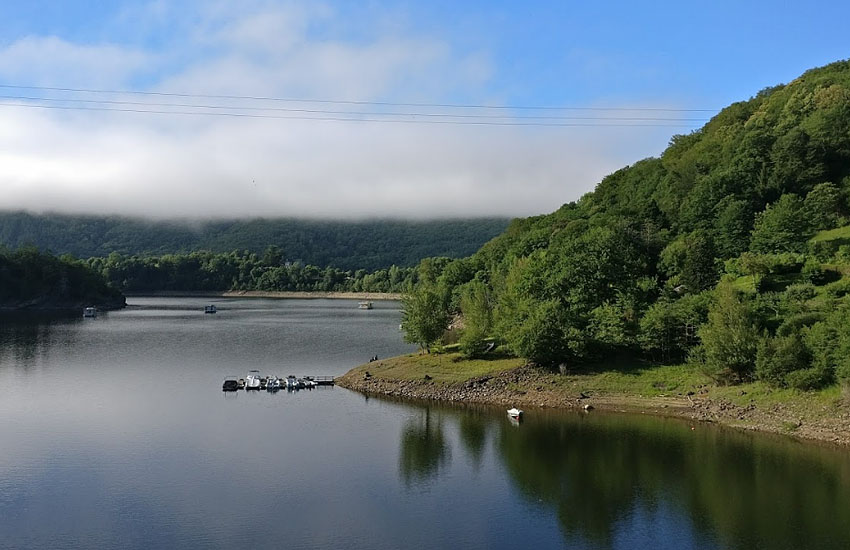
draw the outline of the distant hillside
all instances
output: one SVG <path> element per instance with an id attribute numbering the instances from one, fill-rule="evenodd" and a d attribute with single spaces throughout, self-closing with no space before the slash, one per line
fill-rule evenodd
<path id="1" fill-rule="evenodd" d="M 32 245 L 55 254 L 70 254 L 79 258 L 106 256 L 113 252 L 128 255 L 157 255 L 198 251 L 227 252 L 238 249 L 260 252 L 273 245 L 281 249 L 285 258 L 321 267 L 332 266 L 344 269 L 383 269 L 391 265 L 412 266 L 424 258 L 437 256 L 462 257 L 472 254 L 490 239 L 504 231 L 510 220 L 503 218 L 409 222 L 384 220 L 355 222 L 288 219 L 270 219 L 211 221 L 192 225 L 178 222 L 157 222 L 129 218 L 61 215 L 35 215 L 23 212 L 0 212 L 0 244 L 13 249 L 25 245 Z"/>

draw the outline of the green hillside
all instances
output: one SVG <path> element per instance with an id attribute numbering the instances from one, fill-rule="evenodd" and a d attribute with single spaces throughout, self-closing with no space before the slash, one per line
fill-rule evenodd
<path id="1" fill-rule="evenodd" d="M 397 266 L 413 266 L 423 258 L 432 256 L 463 257 L 473 253 L 483 244 L 504 230 L 509 220 L 502 218 L 409 222 L 393 220 L 374 220 L 358 222 L 305 220 L 295 219 L 267 219 L 210 221 L 194 224 L 113 217 L 50 215 L 37 215 L 21 212 L 0 212 L 0 244 L 12 249 L 29 244 L 56 254 L 70 254 L 78 258 L 105 257 L 114 252 L 127 256 L 140 255 L 145 256 L 206 251 L 221 253 L 237 250 L 261 253 L 271 246 L 279 247 L 286 259 L 321 267 L 331 266 L 346 270 L 365 269 L 369 271 Z"/>
<path id="2" fill-rule="evenodd" d="M 406 301 L 405 326 L 409 339 L 426 344 L 416 305 L 435 295 L 448 313 L 463 312 L 466 324 L 461 344 L 469 355 L 477 354 L 483 340 L 492 337 L 516 354 L 542 364 L 571 366 L 626 353 L 664 363 L 688 361 L 722 384 L 759 378 L 773 385 L 807 389 L 831 384 L 839 377 L 850 378 L 850 277 L 850 244 L 845 240 L 850 222 L 850 61 L 841 61 L 808 72 L 788 84 L 764 90 L 748 100 L 729 105 L 693 134 L 674 136 L 660 158 L 647 158 L 605 177 L 592 192 L 550 214 L 513 221 L 506 231 L 468 258 L 452 262 L 436 273 L 427 262 L 419 269 L 425 273 L 415 295 Z"/>
<path id="3" fill-rule="evenodd" d="M 63 310 L 67 309 L 80 311 L 83 307 L 92 306 L 109 309 L 124 307 L 124 298 L 116 289 L 109 287 L 104 279 L 83 262 L 68 258 L 60 258 L 42 253 L 35 249 L 24 247 L 14 252 L 0 251 L 0 311 L 11 310 Z"/>

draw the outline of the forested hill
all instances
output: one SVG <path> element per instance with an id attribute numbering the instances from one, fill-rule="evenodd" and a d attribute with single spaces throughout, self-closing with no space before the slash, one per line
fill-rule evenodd
<path id="1" fill-rule="evenodd" d="M 471 255 L 484 243 L 504 230 L 509 220 L 502 218 L 408 222 L 388 220 L 378 220 L 355 222 L 290 219 L 267 219 L 212 221 L 192 225 L 175 222 L 157 222 L 127 218 L 59 215 L 36 215 L 20 212 L 0 212 L 0 243 L 12 249 L 28 244 L 58 254 L 70 254 L 79 258 L 106 256 L 115 251 L 123 255 L 157 255 L 197 251 L 228 252 L 235 250 L 262 252 L 270 246 L 280 247 L 285 258 L 320 267 L 331 266 L 347 270 L 364 269 L 371 271 L 392 266 L 413 266 L 424 257 L 441 256 L 457 258 Z"/>
<path id="2" fill-rule="evenodd" d="M 452 262 L 423 280 L 408 305 L 407 337 L 422 343 L 431 339 L 420 335 L 416 316 L 417 304 L 435 304 L 435 292 L 449 311 L 461 309 L 466 320 L 465 349 L 472 354 L 483 336 L 490 334 L 520 356 L 545 364 L 573 363 L 627 349 L 664 362 L 689 360 L 714 378 L 728 382 L 757 378 L 779 386 L 820 387 L 843 375 L 850 385 L 850 144 L 850 62 L 842 61 L 807 72 L 788 84 L 761 91 L 751 99 L 728 106 L 698 131 L 674 137 L 660 158 L 645 159 L 605 177 L 594 191 L 548 215 L 519 220 L 470 258 Z"/>
<path id="3" fill-rule="evenodd" d="M 33 248 L 24 247 L 14 252 L 0 251 L 0 312 L 11 310 L 76 310 L 78 315 L 83 307 L 94 306 L 105 309 L 124 308 L 125 300 L 118 290 L 109 286 L 103 278 L 82 261 L 66 258 L 60 258 L 40 252 Z"/>

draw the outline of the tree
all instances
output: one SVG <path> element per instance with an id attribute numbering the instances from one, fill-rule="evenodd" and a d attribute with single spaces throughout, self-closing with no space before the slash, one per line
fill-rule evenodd
<path id="1" fill-rule="evenodd" d="M 473 357 L 482 352 L 485 340 L 492 330 L 493 314 L 493 300 L 489 288 L 481 281 L 473 280 L 462 287 L 460 304 L 464 325 L 462 335 L 459 342 L 462 351 L 466 356 Z"/>
<path id="2" fill-rule="evenodd" d="M 727 281 L 720 283 L 715 291 L 715 300 L 709 309 L 707 322 L 699 329 L 698 334 L 702 343 L 701 347 L 704 360 L 704 369 L 706 374 L 719 381 L 728 382 L 739 382 L 751 378 L 755 363 L 759 338 L 759 332 L 751 309 L 740 293 Z"/>
<path id="3" fill-rule="evenodd" d="M 402 328 L 406 342 L 418 344 L 421 349 L 429 349 L 431 345 L 439 341 L 442 337 L 450 322 L 450 316 L 442 295 L 433 285 L 419 284 L 411 293 L 405 294 L 402 298 Z"/>
<path id="4" fill-rule="evenodd" d="M 750 248 L 753 252 L 764 253 L 801 252 L 805 250 L 809 229 L 809 222 L 801 200 L 795 194 L 783 194 L 776 203 L 767 206 L 763 212 L 759 213 L 756 217 Z"/>
<path id="5" fill-rule="evenodd" d="M 814 230 L 830 229 L 838 225 L 839 217 L 843 208 L 841 194 L 840 190 L 832 183 L 827 182 L 816 185 L 806 196 L 804 202 L 804 210 Z"/>

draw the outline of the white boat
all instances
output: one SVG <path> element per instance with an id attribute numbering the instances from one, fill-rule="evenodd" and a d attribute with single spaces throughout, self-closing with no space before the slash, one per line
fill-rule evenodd
<path id="1" fill-rule="evenodd" d="M 97 310 L 95 307 L 92 306 L 84 308 L 83 315 L 84 318 L 95 318 L 97 315 Z"/>
<path id="2" fill-rule="evenodd" d="M 260 375 L 258 370 L 250 370 L 245 380 L 245 390 L 259 390 L 261 385 L 261 380 Z"/>
<path id="3" fill-rule="evenodd" d="M 514 407 L 515 408 L 508 409 L 507 412 L 508 416 L 514 419 L 518 419 L 523 415 L 523 411 Z"/>
<path id="4" fill-rule="evenodd" d="M 358 303 L 358 308 L 360 309 L 364 309 L 369 310 L 373 309 L 373 302 L 369 301 L 362 301 Z"/>
<path id="5" fill-rule="evenodd" d="M 218 311 L 215 305 L 209 305 L 205 306 L 204 311 L 207 314 L 214 314 Z"/>

